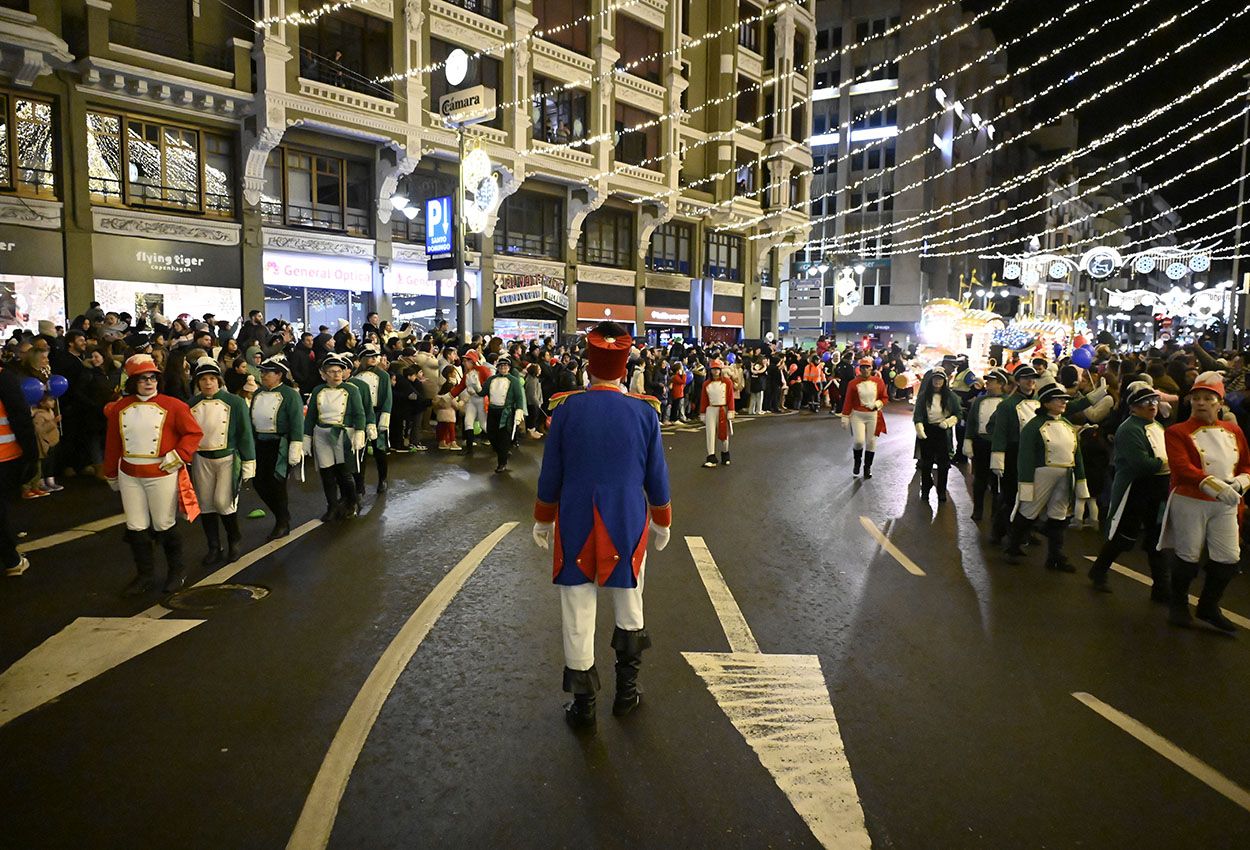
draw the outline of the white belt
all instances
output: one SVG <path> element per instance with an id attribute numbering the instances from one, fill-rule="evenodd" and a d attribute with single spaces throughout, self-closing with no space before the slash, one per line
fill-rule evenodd
<path id="1" fill-rule="evenodd" d="M 132 465 L 153 465 L 161 463 L 163 459 L 161 458 L 137 458 L 129 456 L 123 456 L 123 460 Z"/>

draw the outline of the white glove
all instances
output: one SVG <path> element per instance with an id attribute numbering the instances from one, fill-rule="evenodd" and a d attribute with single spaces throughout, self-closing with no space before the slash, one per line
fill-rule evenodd
<path id="1" fill-rule="evenodd" d="M 369 442 L 375 442 L 378 438 L 378 427 L 374 424 L 367 424 L 365 433 Z"/>
<path id="2" fill-rule="evenodd" d="M 1235 506 L 1241 501 L 1241 495 L 1234 487 L 1219 479 L 1212 477 L 1208 477 L 1201 482 L 1199 486 L 1204 493 L 1229 506 Z"/>
<path id="3" fill-rule="evenodd" d="M 875 411 L 881 410 L 884 406 L 884 402 L 880 400 L 875 401 L 872 409 Z"/>
<path id="4" fill-rule="evenodd" d="M 291 445 L 301 445 L 303 456 L 307 458 L 312 458 L 314 454 L 314 444 L 312 438 L 310 437 L 301 443 Z"/>
<path id="5" fill-rule="evenodd" d="M 948 430 L 956 426 L 958 422 L 958 418 L 953 415 L 942 420 L 940 427 Z"/>
<path id="6" fill-rule="evenodd" d="M 735 412 L 734 410 L 731 410 L 727 411 L 727 418 L 732 421 L 735 417 Z"/>
<path id="7" fill-rule="evenodd" d="M 352 431 L 352 444 L 354 451 L 358 452 L 363 451 L 366 445 L 366 431 L 357 429 Z"/>
<path id="8" fill-rule="evenodd" d="M 241 467 L 241 480 L 246 481 L 254 479 L 256 472 L 256 460 L 243 460 Z"/>
<path id="9" fill-rule="evenodd" d="M 991 452 L 990 467 L 992 473 L 1000 477 L 1004 474 L 1005 468 L 1005 453 L 1001 452 Z"/>
<path id="10" fill-rule="evenodd" d="M 388 412 L 380 412 L 378 415 L 378 419 L 377 426 L 380 431 L 388 431 L 391 418 L 391 414 Z"/>
<path id="11" fill-rule="evenodd" d="M 1223 504 L 1231 506 L 1236 506 L 1241 502 L 1242 496 L 1234 487 L 1228 486 L 1218 494 L 1218 498 Z"/>
<path id="12" fill-rule="evenodd" d="M 974 455 L 974 448 L 972 438 L 967 438 L 963 441 L 962 450 L 964 456 L 971 459 Z"/>
<path id="13" fill-rule="evenodd" d="M 553 529 L 554 523 L 548 522 L 535 522 L 532 531 L 532 537 L 536 545 L 540 548 L 545 549 L 549 549 L 549 539 Z"/>
<path id="14" fill-rule="evenodd" d="M 288 448 L 288 467 L 294 467 L 299 465 L 304 455 L 304 443 L 302 442 L 290 442 Z M 309 440 L 309 445 L 312 443 Z"/>
<path id="15" fill-rule="evenodd" d="M 650 525 L 650 529 L 654 535 L 653 540 L 656 551 L 663 551 L 669 543 L 671 532 L 670 527 L 661 526 L 651 520 Z"/>
<path id="16" fill-rule="evenodd" d="M 1250 475 L 1242 474 L 1232 479 L 1229 484 L 1236 489 L 1239 494 L 1245 494 L 1250 488 Z"/>
<path id="17" fill-rule="evenodd" d="M 166 472 L 173 472 L 186 465 L 179 454 L 175 451 L 171 450 L 164 457 L 160 465 L 160 469 Z"/>
<path id="18" fill-rule="evenodd" d="M 1034 483 L 1028 482 L 1020 482 L 1018 486 L 1018 497 L 1021 502 L 1032 502 L 1034 499 Z"/>
<path id="19" fill-rule="evenodd" d="M 926 432 L 924 424 L 916 421 L 915 426 L 915 430 L 918 438 L 922 439 L 926 439 Z"/>
<path id="20" fill-rule="evenodd" d="M 119 480 L 116 478 L 107 478 L 106 480 L 110 489 L 114 492 L 118 492 L 120 488 L 119 484 Z"/>
<path id="21" fill-rule="evenodd" d="M 844 415 L 840 416 L 842 429 L 849 431 L 850 427 L 850 418 Z"/>

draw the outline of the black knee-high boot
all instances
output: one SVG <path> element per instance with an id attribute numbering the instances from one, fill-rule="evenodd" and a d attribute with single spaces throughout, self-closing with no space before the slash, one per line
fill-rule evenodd
<path id="1" fill-rule="evenodd" d="M 1198 564 L 1183 560 L 1178 557 L 1172 565 L 1170 585 L 1171 589 L 1171 597 L 1169 601 L 1169 609 L 1168 620 L 1171 624 L 1183 627 L 1190 627 L 1192 623 L 1192 616 L 1189 609 L 1189 588 L 1191 583 L 1198 571 Z"/>
<path id="2" fill-rule="evenodd" d="M 596 693 L 600 686 L 600 679 L 596 668 L 592 665 L 588 670 L 581 671 L 564 668 L 563 677 L 563 690 L 572 694 L 574 699 L 564 706 L 566 722 L 577 728 L 594 726 L 596 718 Z"/>
<path id="3" fill-rule="evenodd" d="M 237 561 L 239 557 L 239 545 L 241 541 L 241 533 L 238 522 L 238 512 L 229 514 L 223 514 L 221 518 L 226 531 L 227 546 L 226 563 Z"/>
<path id="4" fill-rule="evenodd" d="M 222 566 L 226 563 L 220 543 L 220 532 L 219 515 L 215 513 L 202 513 L 200 519 L 206 539 L 208 550 L 201 563 L 205 568 L 214 568 Z"/>
<path id="5" fill-rule="evenodd" d="M 652 645 L 645 628 L 637 630 L 625 630 L 618 627 L 614 631 L 611 645 L 616 652 L 617 659 L 615 667 L 616 677 L 616 691 L 613 709 L 614 716 L 624 716 L 630 713 L 639 705 L 642 693 L 637 681 L 643 651 Z"/>
<path id="6" fill-rule="evenodd" d="M 337 478 L 333 467 L 319 469 L 319 473 L 327 505 L 326 513 L 321 518 L 321 522 L 330 522 L 333 518 L 339 502 Z"/>
<path id="7" fill-rule="evenodd" d="M 374 458 L 378 476 L 377 493 L 380 494 L 386 492 L 388 485 L 388 456 L 387 452 L 381 448 L 381 440 L 374 443 Z"/>
<path id="8" fill-rule="evenodd" d="M 1150 597 L 1152 601 L 1168 604 L 1171 598 L 1170 577 L 1170 559 L 1166 553 L 1153 548 L 1148 551 L 1147 555 L 1152 578 L 1152 584 Z"/>
<path id="9" fill-rule="evenodd" d="M 875 452 L 871 450 L 865 450 L 864 453 L 863 478 L 866 480 L 872 478 L 872 469 Z"/>
<path id="10" fill-rule="evenodd" d="M 145 594 L 155 589 L 154 566 L 152 540 L 148 530 L 131 530 L 127 529 L 124 536 L 131 550 L 135 564 L 137 575 L 126 587 L 123 591 L 124 596 L 137 596 Z"/>
<path id="11" fill-rule="evenodd" d="M 1075 568 L 1066 558 L 1063 553 L 1064 533 L 1068 523 L 1066 519 L 1052 519 L 1047 520 L 1045 528 L 1047 543 L 1047 557 L 1045 565 L 1046 569 L 1054 571 L 1071 573 L 1075 572 Z"/>
<path id="12" fill-rule="evenodd" d="M 1223 594 L 1236 572 L 1238 564 L 1228 563 L 1208 562 L 1206 566 L 1206 576 L 1196 610 L 1196 616 L 1223 632 L 1232 635 L 1237 631 L 1236 627 L 1223 613 L 1219 605 Z"/>
<path id="13" fill-rule="evenodd" d="M 339 465 L 334 467 L 341 499 L 339 506 L 340 515 L 344 518 L 355 517 L 360 512 L 362 491 L 355 488 L 353 475 L 347 471 L 346 465 Z"/>
<path id="14" fill-rule="evenodd" d="M 1104 543 L 1087 574 L 1095 589 L 1101 592 L 1110 593 L 1110 588 L 1107 582 L 1107 578 L 1111 564 L 1127 549 L 1118 543 L 1118 539 L 1114 538 Z"/>
<path id="15" fill-rule="evenodd" d="M 1033 521 L 1024 516 L 1023 513 L 1017 512 L 1015 516 L 1011 521 L 1007 536 L 1008 540 L 1005 553 L 1013 563 L 1024 557 L 1023 546 L 1029 536 Z"/>
<path id="16" fill-rule="evenodd" d="M 853 448 L 853 476 L 859 475 L 861 471 L 863 455 L 864 453 L 863 449 L 857 448 Z"/>
<path id="17" fill-rule="evenodd" d="M 187 570 L 183 560 L 181 540 L 176 527 L 154 533 L 163 549 L 167 568 L 167 577 L 163 589 L 165 593 L 175 593 L 185 585 L 187 577 Z"/>

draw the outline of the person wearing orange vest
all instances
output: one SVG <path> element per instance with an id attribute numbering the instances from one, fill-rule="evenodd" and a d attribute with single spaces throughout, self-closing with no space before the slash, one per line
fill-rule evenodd
<path id="1" fill-rule="evenodd" d="M 803 378 L 804 406 L 810 405 L 813 412 L 818 412 L 820 407 L 820 389 L 824 380 L 824 371 L 818 356 L 812 355 L 804 367 Z"/>
<path id="2" fill-rule="evenodd" d="M 33 466 L 38 460 L 38 449 L 30 407 L 23 394 L 18 376 L 14 371 L 0 367 L 0 557 L 7 576 L 19 576 L 30 567 L 29 560 L 17 551 L 17 540 L 8 520 L 8 501 L 18 490 L 21 482 L 30 480 L 34 474 Z"/>
<path id="3" fill-rule="evenodd" d="M 139 353 L 128 358 L 123 366 L 126 375 L 125 396 L 105 407 L 106 425 L 104 473 L 110 487 L 121 495 L 126 527 L 126 538 L 134 557 L 138 576 L 122 591 L 127 596 L 139 596 L 155 589 L 152 533 L 159 540 L 165 553 L 168 570 L 164 591 L 169 594 L 181 589 L 186 579 L 181 543 L 175 525 L 180 493 L 179 479 L 182 468 L 191 462 L 204 435 L 186 402 L 160 393 L 160 374 L 151 356 Z"/>

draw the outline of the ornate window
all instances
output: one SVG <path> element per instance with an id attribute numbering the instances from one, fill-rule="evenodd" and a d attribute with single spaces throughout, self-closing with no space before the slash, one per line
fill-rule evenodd
<path id="1" fill-rule="evenodd" d="M 591 213 L 585 221 L 583 233 L 578 245 L 578 258 L 580 262 L 623 268 L 633 268 L 634 236 L 634 216 L 628 211 L 602 208 Z"/>
<path id="2" fill-rule="evenodd" d="M 53 136 L 52 105 L 46 101 L 0 93 L 0 191 L 13 191 L 21 195 L 52 198 L 56 196 L 55 176 L 53 168 Z"/>
<path id="3" fill-rule="evenodd" d="M 562 198 L 529 191 L 519 191 L 506 199 L 501 206 L 494 237 L 496 255 L 512 255 L 546 257 L 562 260 L 564 256 L 564 206 Z"/>

